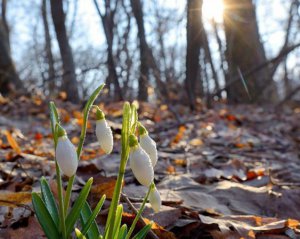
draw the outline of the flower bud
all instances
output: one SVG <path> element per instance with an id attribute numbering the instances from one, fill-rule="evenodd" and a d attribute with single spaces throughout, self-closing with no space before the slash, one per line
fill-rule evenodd
<path id="1" fill-rule="evenodd" d="M 131 144 L 130 155 L 130 167 L 132 170 L 134 175 L 139 182 L 140 183 L 145 186 L 149 186 L 152 182 L 154 178 L 154 172 L 151 160 L 147 153 L 143 150 L 137 142 L 138 141 L 131 141 L 137 143 L 134 145 Z"/>
<path id="2" fill-rule="evenodd" d="M 113 136 L 111 129 L 108 125 L 105 119 L 105 116 L 102 110 L 101 110 L 96 106 L 97 111 L 96 112 L 96 116 L 97 120 L 96 125 L 96 135 L 101 148 L 103 149 L 106 154 L 110 154 L 113 148 L 114 141 Z"/>
<path id="3" fill-rule="evenodd" d="M 105 152 L 106 154 L 110 154 L 113 148 L 113 136 L 111 128 L 109 127 L 105 118 L 101 118 L 103 119 L 98 119 L 96 123 L 96 135 L 99 143 L 101 147 Z"/>
<path id="4" fill-rule="evenodd" d="M 149 195 L 149 201 L 153 209 L 156 213 L 160 211 L 161 205 L 161 200 L 159 192 L 156 188 L 155 185 L 151 190 L 150 194 Z"/>
<path id="5" fill-rule="evenodd" d="M 73 176 L 76 172 L 78 165 L 78 159 L 75 147 L 74 146 L 68 138 L 66 134 L 59 137 L 58 136 L 58 140 L 56 148 L 56 159 L 59 166 L 62 172 L 69 177 Z"/>
<path id="6" fill-rule="evenodd" d="M 157 152 L 156 144 L 154 140 L 147 134 L 145 134 L 140 136 L 140 144 L 141 146 L 149 156 L 152 162 L 153 168 L 156 165 L 158 157 Z"/>
<path id="7" fill-rule="evenodd" d="M 146 128 L 140 123 L 138 128 L 140 136 L 140 144 L 141 146 L 146 152 L 149 156 L 152 162 L 153 167 L 156 165 L 158 157 L 157 149 L 155 141 L 150 137 Z"/>

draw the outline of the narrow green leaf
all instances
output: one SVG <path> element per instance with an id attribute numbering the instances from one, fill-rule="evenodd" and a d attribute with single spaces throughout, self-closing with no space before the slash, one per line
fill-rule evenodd
<path id="1" fill-rule="evenodd" d="M 125 239 L 127 234 L 127 225 L 125 224 L 124 223 L 120 229 L 118 237 L 119 235 L 119 238 L 117 239 Z"/>
<path id="2" fill-rule="evenodd" d="M 131 106 L 131 123 L 130 128 L 131 126 L 131 132 L 129 133 L 134 134 L 135 134 L 136 129 L 138 120 L 137 108 L 135 104 L 133 103 Z"/>
<path id="3" fill-rule="evenodd" d="M 59 216 L 57 206 L 53 195 L 50 189 L 49 185 L 47 181 L 43 176 L 40 182 L 41 184 L 41 186 L 42 198 L 45 204 L 47 209 L 53 220 L 56 225 L 57 228 L 59 228 Z"/>
<path id="4" fill-rule="evenodd" d="M 151 223 L 147 225 L 136 234 L 133 238 L 134 239 L 144 239 L 147 235 L 151 228 L 153 223 Z"/>
<path id="5" fill-rule="evenodd" d="M 80 219 L 82 227 L 84 226 L 92 214 L 92 211 L 87 201 L 86 201 L 80 213 Z M 98 226 L 95 221 L 93 221 L 87 233 L 86 232 L 86 237 L 89 239 L 93 239 L 99 237 L 100 232 Z"/>
<path id="6" fill-rule="evenodd" d="M 88 100 L 84 108 L 84 115 L 88 114 L 89 111 L 94 102 L 98 96 L 105 85 L 106 84 L 103 84 L 101 85 L 97 88 L 96 89 L 91 95 Z"/>
<path id="7" fill-rule="evenodd" d="M 116 213 L 114 226 L 113 231 L 113 237 L 114 239 L 118 239 L 119 238 L 118 236 L 120 228 L 122 216 L 123 208 L 122 204 L 121 204 L 117 206 L 117 210 Z"/>
<path id="8" fill-rule="evenodd" d="M 99 213 L 103 205 L 106 198 L 106 197 L 104 194 L 97 204 L 94 210 L 91 214 L 88 219 L 84 225 L 82 229 L 82 233 L 85 235 L 89 230 L 92 224 L 94 224 L 98 225 L 95 223 L 95 219 Z M 98 238 L 99 233 L 98 232 L 97 236 Z M 85 204 L 89 207 L 87 203 Z M 92 237 L 95 238 L 96 238 L 96 237 Z"/>
<path id="9" fill-rule="evenodd" d="M 56 129 L 55 129 L 57 124 L 58 124 L 60 120 L 59 121 L 59 117 L 56 106 L 55 106 L 54 102 L 51 101 L 49 104 L 50 114 L 51 127 L 54 140 L 56 146 L 57 138 L 56 133 Z"/>
<path id="10" fill-rule="evenodd" d="M 80 239 L 86 239 L 86 238 L 78 228 L 75 228 L 75 233 L 77 238 Z"/>
<path id="11" fill-rule="evenodd" d="M 91 177 L 82 189 L 78 197 L 73 206 L 66 219 L 66 227 L 67 235 L 69 235 L 72 231 L 76 222 L 80 215 L 81 210 L 84 205 L 90 190 L 93 180 Z"/>
<path id="12" fill-rule="evenodd" d="M 61 238 L 57 227 L 47 209 L 44 203 L 40 197 L 37 193 L 32 193 L 32 202 L 34 210 L 38 220 L 46 235 L 48 239 L 56 239 Z"/>

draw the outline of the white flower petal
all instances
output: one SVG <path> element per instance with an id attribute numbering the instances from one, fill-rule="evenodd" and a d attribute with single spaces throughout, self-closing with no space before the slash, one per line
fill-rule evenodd
<path id="1" fill-rule="evenodd" d="M 130 167 L 132 170 L 134 175 L 139 182 L 140 183 L 145 186 L 149 186 L 152 182 L 154 178 L 154 171 L 153 169 L 151 160 L 146 152 L 145 152 L 139 145 L 131 149 L 130 156 Z"/>
<path id="2" fill-rule="evenodd" d="M 147 134 L 140 136 L 140 144 L 141 146 L 146 152 L 149 156 L 152 162 L 153 168 L 156 165 L 158 157 L 156 144 L 154 140 Z"/>
<path id="3" fill-rule="evenodd" d="M 113 148 L 113 136 L 111 128 L 108 125 L 105 119 L 101 119 L 103 120 L 98 120 L 96 123 L 96 135 L 99 143 L 101 147 L 105 152 L 107 154 L 111 153 L 111 152 Z"/>
<path id="4" fill-rule="evenodd" d="M 149 201 L 153 209 L 156 213 L 160 211 L 161 205 L 161 198 L 159 192 L 156 188 L 156 187 L 152 189 L 149 195 Z"/>
<path id="5" fill-rule="evenodd" d="M 62 172 L 69 177 L 73 176 L 76 172 L 78 166 L 78 162 L 76 150 L 74 146 L 68 138 L 67 136 L 63 136 L 58 138 L 58 141 L 56 149 L 56 159 L 59 166 Z"/>

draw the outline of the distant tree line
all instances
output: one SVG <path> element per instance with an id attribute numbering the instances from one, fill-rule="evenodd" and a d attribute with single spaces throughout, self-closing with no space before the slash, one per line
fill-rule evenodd
<path id="1" fill-rule="evenodd" d="M 191 109 L 195 108 L 197 98 L 204 100 L 209 104 L 212 100 L 226 97 L 229 103 L 272 103 L 279 100 L 279 86 L 274 79 L 275 73 L 280 66 L 284 72 L 281 84 L 285 88 L 283 97 L 288 97 L 293 91 L 294 82 L 290 78 L 287 65 L 288 55 L 299 47 L 300 43 L 294 43 L 292 38 L 293 28 L 299 27 L 299 0 L 289 0 L 284 43 L 277 56 L 271 59 L 267 58 L 259 29 L 255 1 L 249 0 L 223 0 L 224 5 L 223 24 L 218 23 L 212 19 L 210 23 L 212 31 L 208 34 L 202 15 L 203 0 L 186 0 L 186 12 L 182 16 L 174 15 L 171 9 L 159 8 L 158 0 L 155 0 L 150 13 L 146 7 L 151 3 L 141 0 L 93 0 L 94 8 L 99 17 L 105 40 L 105 52 L 93 53 L 93 49 L 80 55 L 81 62 L 73 57 L 77 50 L 71 47 L 70 36 L 76 29 L 73 23 L 70 28 L 66 23 L 66 4 L 74 4 L 74 16 L 76 15 L 78 0 L 69 2 L 62 0 L 42 0 L 38 5 L 43 32 L 43 40 L 37 41 L 36 52 L 42 52 L 31 59 L 36 61 L 42 82 L 41 87 L 45 95 L 54 96 L 60 91 L 66 92 L 68 100 L 77 103 L 84 98 L 88 87 L 86 82 L 88 71 L 107 71 L 105 82 L 107 86 L 109 99 L 114 100 L 122 100 L 127 97 L 132 97 L 136 91 L 138 100 L 148 101 L 154 88 L 155 96 L 166 102 L 176 99 L 187 103 Z M 7 10 L 12 6 L 9 0 L 1 0 L 0 37 L 0 94 L 7 95 L 15 91 L 26 92 L 29 79 L 33 77 L 22 78 L 16 68 L 11 54 L 10 29 L 7 19 Z M 176 39 L 173 39 L 174 45 L 170 45 L 168 34 L 171 30 L 177 28 L 179 22 L 186 22 L 186 44 L 184 49 L 178 49 Z M 147 31 L 145 17 L 151 15 L 151 21 L 155 21 L 154 30 L 149 38 Z M 214 56 L 210 40 L 213 36 L 217 44 L 218 60 Z M 58 43 L 59 55 L 53 48 L 54 40 Z M 185 63 L 178 68 L 178 61 L 181 57 Z M 79 65 L 88 67 L 80 69 L 80 77 L 77 71 Z M 90 62 L 95 60 L 100 64 L 91 65 Z M 54 37 L 51 31 L 52 26 L 56 32 Z M 221 37 L 220 33 L 224 33 L 225 38 Z M 33 85 L 38 82 L 29 82 Z"/>

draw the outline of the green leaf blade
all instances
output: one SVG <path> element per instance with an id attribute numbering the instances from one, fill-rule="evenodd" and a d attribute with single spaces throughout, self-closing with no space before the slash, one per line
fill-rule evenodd
<path id="1" fill-rule="evenodd" d="M 113 237 L 114 239 L 118 239 L 119 237 L 119 233 L 121 222 L 123 210 L 123 208 L 122 204 L 121 204 L 117 206 L 117 209 L 115 218 L 115 222 L 113 230 Z"/>
<path id="2" fill-rule="evenodd" d="M 93 178 L 90 178 L 82 189 L 80 193 L 66 219 L 66 227 L 67 235 L 69 235 L 72 231 L 76 222 L 80 215 L 80 213 L 85 203 L 91 187 L 93 180 Z"/>
<path id="3" fill-rule="evenodd" d="M 118 237 L 119 235 L 119 239 L 125 239 L 128 231 L 126 223 L 125 225 L 124 223 L 120 229 Z"/>
<path id="4" fill-rule="evenodd" d="M 147 225 L 138 232 L 133 238 L 134 239 L 144 239 L 147 235 L 148 233 L 151 229 L 153 223 L 151 223 Z"/>
<path id="5" fill-rule="evenodd" d="M 60 234 L 56 225 L 46 207 L 40 196 L 36 193 L 32 193 L 32 202 L 35 213 L 40 224 L 48 239 L 56 239 L 61 238 Z"/>
<path id="6" fill-rule="evenodd" d="M 41 182 L 40 181 L 41 185 L 42 198 L 48 211 L 52 218 L 58 229 L 59 226 L 59 215 L 56 203 L 53 195 L 50 189 L 49 185 L 47 181 L 44 177 L 42 177 Z"/>
<path id="7" fill-rule="evenodd" d="M 97 225 L 95 221 L 95 219 L 99 213 L 103 205 L 106 198 L 106 197 L 104 194 L 97 204 L 93 212 L 92 213 L 87 203 L 86 204 L 90 211 L 90 215 L 88 219 L 86 221 L 83 227 L 82 232 L 84 235 L 88 232 L 91 230 L 89 230 L 92 225 L 95 225 L 97 229 L 98 229 Z M 98 231 L 98 233 L 97 238 L 99 234 L 99 229 Z M 90 229 L 94 230 L 93 228 Z M 95 238 L 97 237 L 92 237 Z"/>

